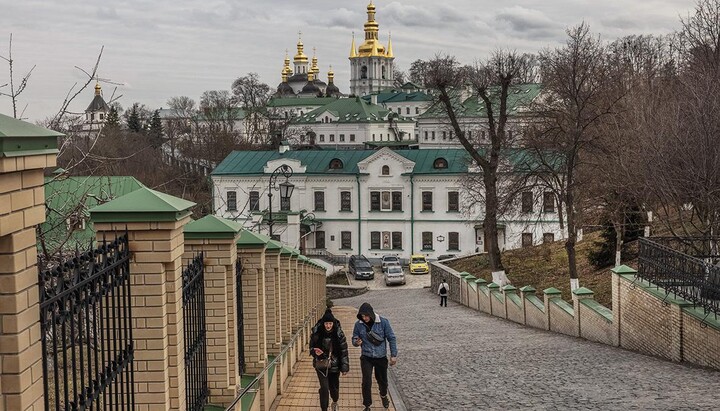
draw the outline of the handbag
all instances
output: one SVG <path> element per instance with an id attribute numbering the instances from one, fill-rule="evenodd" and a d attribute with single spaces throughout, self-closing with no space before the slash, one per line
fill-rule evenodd
<path id="1" fill-rule="evenodd" d="M 327 358 L 316 358 L 313 364 L 314 368 L 321 373 L 325 378 L 328 374 L 332 363 L 332 342 L 329 349 L 329 354 Z"/>

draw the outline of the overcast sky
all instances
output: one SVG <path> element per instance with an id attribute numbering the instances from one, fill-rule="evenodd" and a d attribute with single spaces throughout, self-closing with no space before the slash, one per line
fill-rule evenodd
<path id="1" fill-rule="evenodd" d="M 203 91 L 229 89 L 234 78 L 256 71 L 263 81 L 274 87 L 279 83 L 285 49 L 294 55 L 298 30 L 302 30 L 306 53 L 311 56 L 316 46 L 323 81 L 330 64 L 336 73 L 335 82 L 344 93 L 349 91 L 348 55 L 353 31 L 361 38 L 368 0 L 234 0 L 152 0 L 90 1 L 86 0 L 0 0 L 0 56 L 8 57 L 8 38 L 12 32 L 16 80 L 36 64 L 26 90 L 20 97 L 20 108 L 27 106 L 24 116 L 33 122 L 56 113 L 72 84 L 84 82 L 84 74 L 73 66 L 91 69 L 101 47 L 105 47 L 99 71 L 100 76 L 123 84 L 117 88 L 123 108 L 139 101 L 151 108 L 164 107 L 169 97 L 185 95 L 198 101 Z M 565 38 L 564 29 L 585 20 L 594 32 L 609 40 L 629 34 L 666 34 L 678 29 L 680 16 L 686 17 L 696 4 L 691 0 L 435 0 L 375 0 L 381 41 L 386 42 L 391 31 L 396 65 L 405 71 L 415 59 L 427 59 L 439 52 L 456 55 L 461 62 L 470 63 L 499 47 L 531 52 L 561 44 Z M 88 87 L 70 108 L 81 113 L 92 100 L 93 90 Z M 10 99 L 0 96 L 0 113 L 12 115 Z M 7 64 L 0 60 L 0 85 L 8 82 Z M 115 86 L 103 85 L 106 100 Z"/>

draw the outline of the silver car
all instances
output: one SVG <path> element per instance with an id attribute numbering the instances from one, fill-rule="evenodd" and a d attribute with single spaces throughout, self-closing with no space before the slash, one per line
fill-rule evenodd
<path id="1" fill-rule="evenodd" d="M 396 284 L 400 284 L 404 285 L 406 282 L 403 268 L 399 265 L 388 265 L 385 269 L 384 275 L 385 285 Z"/>

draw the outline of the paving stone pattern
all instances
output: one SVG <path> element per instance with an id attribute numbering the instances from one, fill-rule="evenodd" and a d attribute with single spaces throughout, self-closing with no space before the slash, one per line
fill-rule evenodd
<path id="1" fill-rule="evenodd" d="M 497 410 L 520 409 L 551 410 L 561 409 L 586 410 L 720 410 L 720 372 L 683 365 L 613 347 L 523 326 L 478 312 L 450 301 L 447 308 L 439 308 L 439 298 L 427 289 L 411 289 L 402 291 L 372 291 L 360 296 L 335 301 L 336 305 L 359 307 L 364 302 L 369 301 L 380 315 L 386 315 L 397 334 L 399 347 L 399 363 L 393 370 L 407 410 Z"/>

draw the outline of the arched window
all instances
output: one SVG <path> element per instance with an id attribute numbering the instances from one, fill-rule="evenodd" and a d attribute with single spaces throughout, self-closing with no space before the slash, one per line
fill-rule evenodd
<path id="1" fill-rule="evenodd" d="M 336 158 L 331 160 L 329 165 L 329 169 L 343 169 L 344 166 L 342 160 Z"/>
<path id="2" fill-rule="evenodd" d="M 390 175 L 390 170 L 388 165 L 384 165 L 382 166 L 381 175 L 386 176 Z"/>
<path id="3" fill-rule="evenodd" d="M 433 167 L 436 169 L 444 169 L 448 168 L 448 164 L 446 159 L 442 158 L 437 158 L 434 162 Z"/>
<path id="4" fill-rule="evenodd" d="M 367 79 L 367 73 L 368 69 L 367 66 L 362 66 L 361 69 L 361 74 L 360 78 L 363 79 Z"/>
<path id="5" fill-rule="evenodd" d="M 380 78 L 385 79 L 386 77 L 386 66 L 384 65 L 382 65 L 381 70 L 381 75 L 382 77 Z"/>
<path id="6" fill-rule="evenodd" d="M 330 122 L 329 121 L 329 120 L 328 116 L 325 116 L 324 121 L 326 123 Z"/>

